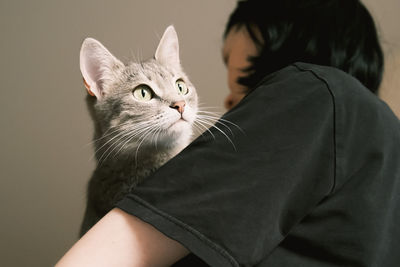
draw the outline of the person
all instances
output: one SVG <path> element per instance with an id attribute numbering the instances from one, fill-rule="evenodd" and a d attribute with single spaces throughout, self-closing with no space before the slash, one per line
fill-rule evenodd
<path id="1" fill-rule="evenodd" d="M 397 224 L 400 220 L 400 122 L 387 105 L 376 97 L 383 71 L 383 57 L 373 20 L 364 5 L 358 0 L 300 0 L 262 1 L 239 1 L 228 22 L 224 37 L 224 59 L 227 66 L 230 93 L 224 103 L 229 111 L 222 117 L 241 128 L 231 127 L 233 145 L 218 131 L 211 129 L 216 139 L 202 135 L 134 190 L 84 236 L 59 262 L 58 266 L 311 266 L 399 266 L 400 231 Z"/>

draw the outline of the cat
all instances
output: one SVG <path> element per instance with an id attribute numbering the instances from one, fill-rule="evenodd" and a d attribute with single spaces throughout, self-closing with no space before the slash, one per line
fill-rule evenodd
<path id="1" fill-rule="evenodd" d="M 88 91 L 87 104 L 95 126 L 94 142 L 97 165 L 89 181 L 87 189 L 87 205 L 80 231 L 81 237 L 120 200 L 133 189 L 145 178 L 187 146 L 192 138 L 195 120 L 205 129 L 212 124 L 210 120 L 217 120 L 208 113 L 202 117 L 198 115 L 198 97 L 195 88 L 183 71 L 180 63 L 178 38 L 174 26 L 169 26 L 165 31 L 156 50 L 154 58 L 141 62 L 124 64 L 114 56 L 98 41 L 92 38 L 85 38 L 80 51 L 80 69 L 83 76 L 84 83 Z"/>

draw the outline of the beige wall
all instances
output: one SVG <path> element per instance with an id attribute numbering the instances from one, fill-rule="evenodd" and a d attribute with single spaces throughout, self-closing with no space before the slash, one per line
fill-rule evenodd
<path id="1" fill-rule="evenodd" d="M 399 29 L 400 23 L 400 19 L 399 15 L 400 9 L 400 0 L 387 0 L 383 1 L 375 0 L 364 0 L 364 2 L 375 18 L 380 34 L 381 42 L 383 45 L 385 53 L 385 69 L 384 78 L 380 93 L 381 98 L 387 102 L 398 116 L 400 118 L 400 33 Z"/>
<path id="2" fill-rule="evenodd" d="M 111 1 L 101 0 L 70 1 L 47 0 L 34 1 L 2 0 L 0 4 L 0 85 L 1 152 L 0 157 L 0 266 L 50 266 L 72 245 L 76 238 L 84 206 L 84 187 L 95 164 L 91 161 L 92 150 L 89 144 L 92 133 L 92 126 L 84 102 L 85 90 L 82 84 L 78 66 L 78 54 L 82 38 L 89 36 L 99 39 L 117 56 L 124 59 L 134 55 L 146 58 L 151 56 L 165 27 L 174 23 L 180 37 L 182 61 L 186 70 L 200 93 L 202 101 L 209 106 L 216 106 L 221 112 L 223 98 L 227 91 L 225 83 L 225 71 L 220 57 L 221 36 L 227 16 L 235 4 L 235 0 L 164 0 Z M 377 18 L 391 58 L 399 54 L 400 38 L 394 27 L 400 25 L 397 14 L 400 10 L 398 0 L 375 1 L 369 0 L 368 4 L 372 7 Z M 399 73 L 399 55 L 397 61 L 391 59 L 387 62 L 389 71 L 383 95 L 400 115 L 399 79 L 394 87 L 394 79 Z"/>

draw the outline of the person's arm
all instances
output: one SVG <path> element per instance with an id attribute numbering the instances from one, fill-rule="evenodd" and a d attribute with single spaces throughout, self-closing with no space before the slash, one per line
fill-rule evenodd
<path id="1" fill-rule="evenodd" d="M 61 259 L 55 267 L 75 266 L 94 266 L 98 267 L 105 266 L 118 266 L 122 267 L 133 266 L 170 266 L 181 258 L 187 255 L 189 251 L 179 243 L 167 237 L 149 224 L 142 221 L 136 217 L 128 214 L 119 209 L 115 208 L 104 217 L 73 246 Z"/>

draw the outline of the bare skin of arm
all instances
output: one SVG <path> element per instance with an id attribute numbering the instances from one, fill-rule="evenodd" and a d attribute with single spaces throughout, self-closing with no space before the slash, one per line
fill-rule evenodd
<path id="1" fill-rule="evenodd" d="M 124 267 L 133 266 L 137 267 L 154 266 L 169 266 L 185 256 L 190 252 L 178 242 L 167 237 L 152 226 L 129 214 L 119 209 L 115 208 L 104 217 L 73 246 L 61 259 L 55 267 L 78 266 L 94 266 L 98 267 L 107 266 L 115 266 Z"/>

